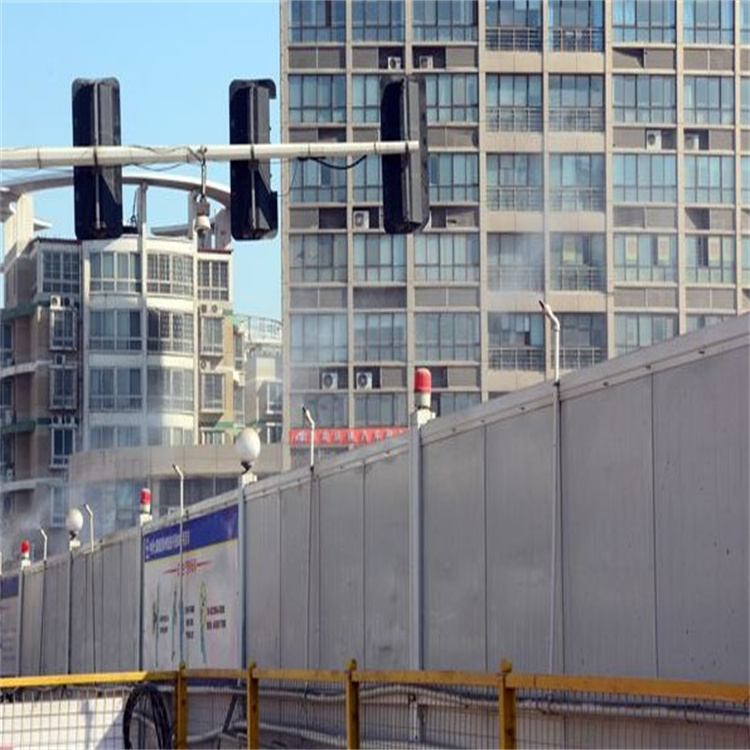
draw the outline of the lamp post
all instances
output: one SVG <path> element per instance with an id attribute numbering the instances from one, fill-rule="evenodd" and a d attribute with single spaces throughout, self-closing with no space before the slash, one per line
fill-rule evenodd
<path id="1" fill-rule="evenodd" d="M 257 476 L 251 471 L 260 454 L 261 450 L 261 445 L 260 438 L 256 430 L 252 428 L 244 428 L 238 435 L 235 441 L 235 450 L 239 457 L 241 465 L 244 470 L 242 475 L 243 481 L 252 482 L 257 481 Z"/>
<path id="2" fill-rule="evenodd" d="M 84 508 L 89 516 L 90 550 L 93 551 L 94 547 L 94 516 L 93 512 L 91 508 L 88 504 L 84 504 Z"/>
<path id="3" fill-rule="evenodd" d="M 48 540 L 48 536 L 44 529 L 40 527 L 39 531 L 43 539 L 43 561 L 47 561 Z"/>
<path id="4" fill-rule="evenodd" d="M 306 406 L 302 405 L 303 420 L 309 425 L 311 429 L 310 452 L 310 469 L 313 470 L 314 466 L 314 456 L 315 434 L 316 425 L 309 410 Z"/>
<path id="5" fill-rule="evenodd" d="M 78 508 L 72 507 L 68 512 L 65 523 L 66 528 L 69 534 L 69 550 L 72 551 L 79 548 L 81 543 L 79 536 L 84 524 L 83 516 Z"/>
<path id="6" fill-rule="evenodd" d="M 180 504 L 179 527 L 179 600 L 180 616 L 179 620 L 180 624 L 179 643 L 179 663 L 182 664 L 184 656 L 183 651 L 184 615 L 184 589 L 183 585 L 184 565 L 183 531 L 184 515 L 184 474 L 177 464 L 173 462 L 172 467 L 179 478 L 179 500 Z"/>
<path id="7" fill-rule="evenodd" d="M 554 335 L 554 380 L 556 384 L 559 380 L 559 359 L 560 337 L 560 332 L 561 328 L 559 319 L 554 313 L 548 303 L 540 298 L 539 303 L 545 315 L 549 320 L 552 326 L 552 330 Z"/>

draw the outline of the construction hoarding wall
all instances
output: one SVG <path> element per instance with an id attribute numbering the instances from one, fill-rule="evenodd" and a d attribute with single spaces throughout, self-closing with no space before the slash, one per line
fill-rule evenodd
<path id="1" fill-rule="evenodd" d="M 186 629 L 193 629 L 188 661 L 197 667 L 195 633 L 203 615 L 226 615 L 226 628 L 205 630 L 223 644 L 206 652 L 206 666 L 239 666 L 252 659 L 262 666 L 340 668 L 353 656 L 361 668 L 496 669 L 501 658 L 511 658 L 518 671 L 617 674 L 741 682 L 750 680 L 748 564 L 750 424 L 750 318 L 746 316 L 564 377 L 558 390 L 549 382 L 429 423 L 416 439 L 407 434 L 255 485 L 190 509 L 196 530 L 210 515 L 234 514 L 222 538 L 188 541 L 185 572 Z M 150 552 L 152 540 L 180 538 L 172 519 L 145 527 L 141 555 L 138 529 L 116 543 L 71 556 L 70 669 L 83 672 L 100 667 L 116 652 L 117 667 L 175 667 L 171 646 L 175 553 L 173 542 L 158 542 L 163 555 Z M 39 651 L 43 571 L 37 566 L 24 573 L 22 670 L 30 673 L 58 660 L 56 646 Z M 155 658 L 154 622 L 165 624 L 158 637 L 169 641 L 169 658 Z M 202 580 L 206 583 L 205 609 L 200 601 Z M 144 606 L 139 610 L 142 575 Z"/>
<path id="2" fill-rule="evenodd" d="M 15 573 L 3 576 L 0 580 L 0 675 L 7 676 L 15 676 L 18 670 L 19 629 L 20 613 L 20 575 Z"/>

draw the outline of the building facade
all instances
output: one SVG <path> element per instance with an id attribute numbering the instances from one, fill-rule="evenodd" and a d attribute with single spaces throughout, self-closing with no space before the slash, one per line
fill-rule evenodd
<path id="1" fill-rule="evenodd" d="M 332 169 L 314 160 L 289 162 L 283 166 L 283 290 L 285 421 L 293 462 L 302 463 L 306 450 L 302 402 L 328 433 L 328 450 L 340 450 L 368 429 L 406 426 L 415 367 L 428 366 L 432 370 L 436 410 L 443 414 L 552 376 L 552 335 L 538 302 L 543 296 L 561 319 L 561 367 L 580 368 L 747 311 L 750 306 L 750 2 L 746 0 L 464 0 L 285 0 L 281 5 L 281 121 L 284 141 L 373 141 L 379 138 L 379 86 L 382 75 L 403 74 L 425 77 L 429 128 L 431 221 L 424 232 L 404 237 L 383 234 L 379 159 L 372 156 L 350 169 Z"/>
<path id="2" fill-rule="evenodd" d="M 1 314 L 0 453 L 4 548 L 14 550 L 22 534 L 37 542 L 39 526 L 62 538 L 67 506 L 87 502 L 96 510 L 98 535 L 136 522 L 140 487 L 152 485 L 156 509 L 178 504 L 177 479 L 165 457 L 176 456 L 187 477 L 188 502 L 236 487 L 241 470 L 232 450 L 233 437 L 246 425 L 246 392 L 259 378 L 254 374 L 259 344 L 280 352 L 280 328 L 276 320 L 265 323 L 271 334 L 260 340 L 261 320 L 233 316 L 232 269 L 227 190 L 214 185 L 209 194 L 220 205 L 211 230 L 201 235 L 193 231 L 196 185 L 185 178 L 154 178 L 161 186 L 185 191 L 188 219 L 184 226 L 151 230 L 146 221 L 150 178 L 144 176 L 135 183 L 133 219 L 119 239 L 83 242 L 34 236 L 32 192 L 47 186 L 44 180 L 9 187 L 16 200 L 14 213 L 6 215 L 5 304 Z M 78 456 L 72 476 L 69 470 L 73 455 Z M 199 446 L 216 446 L 217 450 L 201 450 Z"/>

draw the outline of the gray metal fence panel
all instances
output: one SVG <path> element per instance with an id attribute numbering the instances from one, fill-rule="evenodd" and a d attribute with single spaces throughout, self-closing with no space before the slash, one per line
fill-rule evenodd
<path id="1" fill-rule="evenodd" d="M 366 464 L 364 479 L 364 590 L 365 640 L 364 666 L 370 669 L 403 668 L 408 665 L 409 651 L 409 461 L 408 451 L 395 454 L 386 454 L 379 459 Z"/>
<path id="2" fill-rule="evenodd" d="M 59 557 L 48 561 L 45 572 L 44 597 L 44 604 L 42 616 L 43 627 L 41 673 L 66 673 L 67 667 L 68 599 L 69 561 L 68 557 Z"/>
<path id="3" fill-rule="evenodd" d="M 364 473 L 362 463 L 319 478 L 320 493 L 319 508 L 320 568 L 319 582 L 320 600 L 320 624 L 318 633 L 320 640 L 320 667 L 325 668 L 342 668 L 352 656 L 360 663 L 364 663 L 364 578 L 363 485 Z"/>
<path id="4" fill-rule="evenodd" d="M 748 463 L 749 365 L 747 347 L 695 362 L 654 376 L 655 466 L 659 676 L 736 681 L 748 681 L 749 648 L 748 553 Z"/>
<path id="5" fill-rule="evenodd" d="M 571 673 L 656 675 L 652 467 L 651 378 L 645 377 L 563 401 L 561 420 L 562 486 L 562 540 L 565 602 L 564 611 L 565 670 Z"/>
<path id="6" fill-rule="evenodd" d="M 42 618 L 40 614 L 43 609 L 44 579 L 44 570 L 43 565 L 37 564 L 21 572 L 23 584 L 21 628 L 22 632 L 21 638 L 20 673 L 24 675 L 33 675 L 40 674 L 42 650 Z"/>
<path id="7" fill-rule="evenodd" d="M 254 661 L 260 666 L 276 667 L 280 665 L 280 654 L 281 566 L 280 494 L 275 492 L 260 498 L 254 498 L 246 502 L 245 525 L 246 636 L 248 661 Z"/>
<path id="8" fill-rule="evenodd" d="M 508 417 L 487 425 L 487 592 L 488 670 L 497 669 L 501 659 L 510 658 L 518 671 L 546 671 L 548 666 L 552 505 L 552 436 L 551 407 L 517 416 Z M 557 649 L 560 654 L 560 640 Z"/>
<path id="9" fill-rule="evenodd" d="M 94 650 L 95 644 L 93 636 L 93 596 L 92 561 L 90 552 L 81 550 L 73 555 L 72 560 L 71 585 L 71 611 L 70 648 L 70 671 L 74 673 L 91 672 L 94 668 Z"/>
<path id="10" fill-rule="evenodd" d="M 422 470 L 424 493 L 424 590 L 424 668 L 429 669 L 457 669 L 482 670 L 486 664 L 486 538 L 484 440 L 484 427 L 477 427 L 468 431 L 424 445 Z"/>

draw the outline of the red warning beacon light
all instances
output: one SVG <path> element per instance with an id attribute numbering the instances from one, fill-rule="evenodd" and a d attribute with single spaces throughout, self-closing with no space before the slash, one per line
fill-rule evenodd
<path id="1" fill-rule="evenodd" d="M 417 409 L 425 408 L 429 409 L 431 405 L 432 379 L 430 370 L 426 368 L 417 368 L 415 375 L 415 400 Z"/>
<path id="2" fill-rule="evenodd" d="M 20 545 L 21 561 L 22 568 L 30 565 L 30 550 L 31 552 L 30 542 L 27 540 L 22 540 Z"/>
<path id="3" fill-rule="evenodd" d="M 142 488 L 140 494 L 140 514 L 151 514 L 151 491 L 147 488 Z"/>

